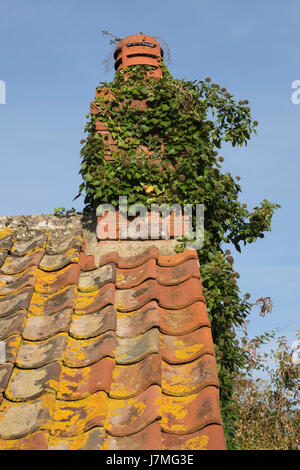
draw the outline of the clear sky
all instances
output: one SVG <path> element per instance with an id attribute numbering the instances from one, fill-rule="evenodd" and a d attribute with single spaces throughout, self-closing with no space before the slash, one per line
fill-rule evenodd
<path id="1" fill-rule="evenodd" d="M 225 146 L 221 154 L 225 157 L 224 166 L 233 176 L 241 176 L 242 200 L 251 208 L 265 198 L 283 205 L 273 219 L 273 230 L 263 239 L 243 250 L 242 255 L 234 254 L 242 291 L 251 293 L 253 301 L 262 296 L 271 296 L 274 303 L 273 313 L 265 318 L 258 317 L 258 309 L 253 311 L 249 334 L 258 334 L 268 329 L 279 327 L 292 344 L 296 330 L 300 328 L 299 309 L 300 250 L 299 245 L 299 182 L 300 106 L 292 103 L 292 82 L 300 79 L 300 41 L 299 37 L 300 5 L 298 0 L 254 0 L 248 2 L 237 0 L 126 0 L 105 1 L 101 0 L 0 0 L 0 79 L 6 83 L 6 104 L 0 104 L 0 215 L 13 215 L 51 213 L 56 206 L 83 208 L 83 199 L 72 202 L 81 181 L 78 172 L 80 165 L 80 141 L 84 136 L 83 130 L 95 87 L 100 81 L 113 79 L 113 69 L 106 74 L 102 62 L 111 51 L 108 39 L 101 35 L 101 30 L 107 30 L 121 37 L 140 32 L 163 38 L 171 51 L 170 71 L 175 77 L 197 80 L 210 76 L 213 81 L 227 88 L 237 99 L 248 99 L 255 119 L 259 121 L 258 135 L 253 137 L 246 148 L 232 148 Z"/>

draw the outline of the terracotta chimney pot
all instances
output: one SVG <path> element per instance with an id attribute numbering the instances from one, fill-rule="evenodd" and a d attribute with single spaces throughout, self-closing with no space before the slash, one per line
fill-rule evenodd
<path id="1" fill-rule="evenodd" d="M 162 48 L 156 39 L 150 36 L 144 35 L 133 35 L 125 38 L 120 41 L 114 53 L 115 65 L 114 65 L 116 72 L 128 66 L 141 65 L 150 65 L 156 68 L 153 76 L 160 77 L 162 73 L 160 62 L 163 57 L 164 53 Z"/>

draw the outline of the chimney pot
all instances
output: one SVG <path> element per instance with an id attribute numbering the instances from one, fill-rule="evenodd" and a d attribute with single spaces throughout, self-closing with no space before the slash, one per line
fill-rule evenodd
<path id="1" fill-rule="evenodd" d="M 162 48 L 156 39 L 150 36 L 144 35 L 133 35 L 125 38 L 120 41 L 114 53 L 115 65 L 114 65 L 116 72 L 126 67 L 137 65 L 150 65 L 155 68 L 154 77 L 161 77 L 162 73 L 160 61 L 163 57 L 164 53 Z"/>

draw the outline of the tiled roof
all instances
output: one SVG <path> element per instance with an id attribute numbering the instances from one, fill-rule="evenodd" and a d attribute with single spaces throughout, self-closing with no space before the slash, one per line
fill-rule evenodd
<path id="1" fill-rule="evenodd" d="M 202 292 L 196 251 L 189 250 L 179 254 L 163 255 L 156 246 L 151 246 L 135 256 L 122 256 L 116 251 L 108 251 L 96 261 L 94 257 L 84 253 L 85 245 L 81 231 L 54 238 L 46 233 L 37 232 L 20 238 L 9 229 L 0 230 L 0 340 L 5 343 L 6 362 L 0 365 L 0 449 L 195 449 L 225 449 L 225 443 L 219 408 L 218 378 L 210 325 Z"/>

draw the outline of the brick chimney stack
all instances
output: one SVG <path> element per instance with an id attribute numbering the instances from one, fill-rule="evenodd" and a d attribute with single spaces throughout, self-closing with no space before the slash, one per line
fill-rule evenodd
<path id="1" fill-rule="evenodd" d="M 148 65 L 153 66 L 153 71 L 148 71 L 147 74 L 159 79 L 162 75 L 161 63 L 164 53 L 162 48 L 156 39 L 151 36 L 139 34 L 141 35 L 132 35 L 125 38 L 120 41 L 114 53 L 115 62 L 115 66 L 116 73 L 124 68 L 137 65 Z M 101 134 L 103 139 L 106 150 L 105 160 L 110 161 L 114 161 L 113 153 L 117 146 L 117 140 L 113 139 L 105 123 L 97 119 L 96 124 L 96 129 L 97 133 Z M 96 97 L 101 96 L 108 102 L 114 97 L 110 89 L 106 87 L 100 87 L 96 89 Z M 135 106 L 141 109 L 146 109 L 146 99 L 142 100 L 133 100 L 130 106 Z M 98 114 L 99 110 L 94 100 L 90 104 L 90 114 Z M 142 147 L 138 150 L 142 150 L 146 153 L 150 153 L 147 148 Z"/>
<path id="2" fill-rule="evenodd" d="M 149 70 L 144 74 L 159 79 L 162 75 L 161 61 L 163 60 L 164 53 L 162 48 L 157 40 L 150 36 L 140 34 L 126 37 L 119 42 L 114 54 L 115 63 L 114 67 L 117 72 L 125 68 L 140 65 L 145 65 L 152 66 L 154 70 Z M 98 118 L 95 123 L 96 132 L 102 136 L 105 148 L 105 154 L 104 159 L 107 161 L 115 161 L 114 152 L 118 148 L 117 139 L 113 138 L 106 124 Z M 170 236 L 173 238 L 178 233 L 182 234 L 186 232 L 188 227 L 187 225 L 188 221 L 181 215 L 177 216 L 171 212 L 170 217 L 171 224 L 170 229 Z M 108 214 L 98 217 L 98 239 L 119 239 L 119 226 L 121 222 L 121 215 L 117 210 L 115 222 L 110 225 L 115 225 L 113 237 L 106 237 L 99 225 L 106 218 Z M 96 98 L 100 96 L 108 103 L 114 96 L 111 90 L 107 86 L 96 88 Z M 130 106 L 138 108 L 142 110 L 146 109 L 146 99 L 140 100 L 135 99 L 131 102 Z M 157 220 L 153 221 L 148 213 L 148 222 L 154 224 L 158 224 L 160 234 L 162 229 L 162 220 L 160 215 Z M 99 110 L 94 100 L 90 107 L 90 113 L 98 116 Z M 150 156 L 152 152 L 146 147 L 141 145 L 137 148 L 137 152 L 141 151 Z M 162 161 L 158 159 L 153 164 L 158 164 Z M 162 143 L 162 152 L 164 147 Z M 127 223 L 124 219 L 122 222 Z"/>

